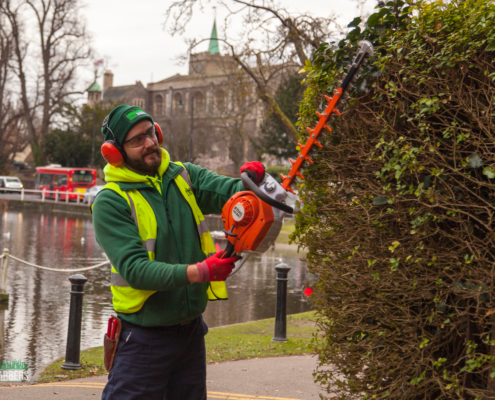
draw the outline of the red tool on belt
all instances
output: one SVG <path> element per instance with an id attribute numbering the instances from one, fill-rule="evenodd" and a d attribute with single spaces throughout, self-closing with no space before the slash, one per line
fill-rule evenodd
<path id="1" fill-rule="evenodd" d="M 117 318 L 113 316 L 112 316 L 109 318 L 107 330 L 107 335 L 111 340 L 115 340 L 115 338 L 118 322 Z"/>
<path id="2" fill-rule="evenodd" d="M 263 253 L 272 246 L 279 234 L 286 215 L 298 213 L 298 209 L 296 204 L 297 198 L 291 186 L 296 177 L 305 179 L 299 170 L 305 161 L 314 162 L 308 155 L 313 146 L 323 147 L 318 138 L 324 130 L 332 131 L 328 124 L 335 115 L 340 115 L 337 107 L 345 92 L 358 77 L 360 67 L 366 63 L 366 59 L 373 54 L 373 45 L 368 41 L 364 40 L 357 43 L 360 48 L 350 68 L 339 87 L 331 97 L 325 96 L 329 103 L 323 113 L 315 112 L 319 117 L 319 122 L 314 129 L 307 128 L 310 134 L 309 139 L 304 146 L 299 144 L 301 150 L 296 160 L 290 159 L 292 167 L 287 176 L 281 175 L 283 182 L 281 186 L 270 174 L 265 174 L 263 181 L 257 184 L 251 180 L 247 172 L 241 174 L 242 183 L 251 191 L 238 192 L 227 201 L 222 210 L 222 220 L 224 224 L 224 230 L 228 243 L 223 258 L 232 256 L 235 252 L 244 254 L 243 258 L 236 266 L 231 275 L 238 271 L 251 253 Z"/>
<path id="3" fill-rule="evenodd" d="M 120 319 L 116 318 L 115 316 L 111 316 L 108 321 L 107 332 L 104 338 L 104 364 L 107 370 L 110 371 L 113 365 L 113 362 L 117 348 L 121 330 L 121 323 Z"/>

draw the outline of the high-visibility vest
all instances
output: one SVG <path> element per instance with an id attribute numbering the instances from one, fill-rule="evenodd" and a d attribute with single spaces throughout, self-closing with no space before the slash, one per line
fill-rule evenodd
<path id="1" fill-rule="evenodd" d="M 148 251 L 149 260 L 155 260 L 155 254 L 157 234 L 157 226 L 156 217 L 151 206 L 137 189 L 122 191 L 117 183 L 111 181 L 101 190 L 110 189 L 123 197 L 129 205 L 132 217 L 139 231 L 144 248 Z M 143 306 L 145 302 L 155 291 L 134 289 L 127 283 L 112 265 L 111 270 L 111 290 L 113 294 L 113 305 L 116 312 L 131 313 L 139 311 Z M 174 179 L 175 182 L 184 198 L 190 206 L 196 222 L 202 250 L 208 258 L 216 252 L 214 244 L 205 219 L 197 203 L 192 190 L 192 186 L 188 172 L 182 163 L 175 162 L 184 168 Z M 225 281 L 208 282 L 207 296 L 210 301 L 228 299 Z"/>

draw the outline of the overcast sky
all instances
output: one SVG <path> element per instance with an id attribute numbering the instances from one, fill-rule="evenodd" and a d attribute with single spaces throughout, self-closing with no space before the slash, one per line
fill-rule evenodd
<path id="1" fill-rule="evenodd" d="M 164 29 L 165 13 L 172 0 L 140 0 L 86 0 L 87 6 L 83 9 L 87 22 L 87 26 L 93 37 L 93 44 L 99 58 L 104 58 L 107 66 L 114 74 L 114 86 L 132 84 L 139 80 L 145 85 L 152 81 L 158 81 L 177 73 L 187 74 L 187 66 L 177 65 L 176 57 L 188 50 L 182 36 L 172 36 Z M 328 16 L 333 12 L 339 15 L 341 24 L 348 24 L 357 14 L 357 3 L 352 0 L 284 0 L 280 2 L 290 12 L 309 12 L 315 15 Z M 197 10 L 184 35 L 190 38 L 206 38 L 210 36 L 214 18 L 213 1 L 203 11 Z M 223 13 L 219 7 L 217 13 L 217 24 L 221 26 Z M 208 43 L 203 43 L 197 47 L 198 51 L 207 51 Z M 368 9 L 372 9 L 377 2 L 373 0 L 368 0 Z M 102 78 L 98 80 L 102 85 Z"/>

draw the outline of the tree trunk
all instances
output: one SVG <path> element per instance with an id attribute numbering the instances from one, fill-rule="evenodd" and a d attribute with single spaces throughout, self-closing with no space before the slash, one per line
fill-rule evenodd
<path id="1" fill-rule="evenodd" d="M 286 132 L 291 140 L 297 145 L 299 132 L 297 130 L 290 120 L 280 108 L 278 104 L 272 96 L 264 89 L 264 93 L 259 94 L 261 99 L 271 114 L 286 128 Z"/>
<path id="2" fill-rule="evenodd" d="M 32 116 L 32 111 L 28 99 L 26 77 L 24 72 L 23 63 L 24 57 L 21 50 L 21 42 L 19 29 L 17 12 L 12 10 L 9 8 L 10 4 L 6 2 L 6 8 L 3 10 L 8 18 L 11 25 L 13 38 L 14 38 L 14 51 L 16 56 L 17 74 L 19 78 L 21 90 L 21 100 L 23 107 L 24 119 L 26 123 L 30 146 L 31 146 L 36 165 L 41 165 L 44 161 L 43 157 L 36 133 Z"/>

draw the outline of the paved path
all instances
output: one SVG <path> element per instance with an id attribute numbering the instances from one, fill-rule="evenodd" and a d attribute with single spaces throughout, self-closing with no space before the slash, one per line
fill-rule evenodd
<path id="1" fill-rule="evenodd" d="M 316 358 L 312 356 L 292 356 L 286 357 L 265 358 L 209 364 L 207 372 L 208 399 L 253 400 L 318 400 L 320 391 L 314 383 L 312 374 L 316 365 Z M 63 400 L 99 399 L 107 380 L 107 375 L 98 377 L 35 385 L 11 387 L 0 387 L 0 400 L 11 400 L 34 399 L 40 400 L 57 399 Z"/>

